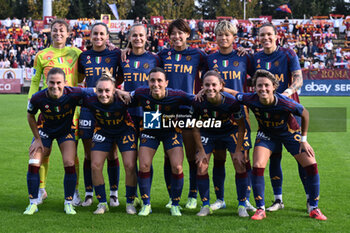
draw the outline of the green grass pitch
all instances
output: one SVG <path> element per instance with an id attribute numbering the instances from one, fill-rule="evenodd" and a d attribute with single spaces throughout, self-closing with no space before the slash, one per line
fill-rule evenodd
<path id="1" fill-rule="evenodd" d="M 28 162 L 28 150 L 32 136 L 26 118 L 26 110 L 27 100 L 25 95 L 0 95 L 0 223 L 0 232 L 169 232 L 304 232 L 350 232 L 350 206 L 349 202 L 350 192 L 350 144 L 349 117 L 345 121 L 349 127 L 343 132 L 310 132 L 307 139 L 313 147 L 317 155 L 318 166 L 321 179 L 321 191 L 320 208 L 328 218 L 324 223 L 310 218 L 306 213 L 305 195 L 297 171 L 297 165 L 293 158 L 285 152 L 282 162 L 284 175 L 283 194 L 285 209 L 276 213 L 267 213 L 267 218 L 262 221 L 253 221 L 249 219 L 242 219 L 237 216 L 237 205 L 232 162 L 227 158 L 226 169 L 225 198 L 227 205 L 227 209 L 216 211 L 213 215 L 201 218 L 194 215 L 200 210 L 182 210 L 183 217 L 174 217 L 170 216 L 169 210 L 164 207 L 168 200 L 163 175 L 163 156 L 160 148 L 154 159 L 154 175 L 151 196 L 153 213 L 147 217 L 130 216 L 125 213 L 125 198 L 124 173 L 122 165 L 119 192 L 120 206 L 101 216 L 96 216 L 91 213 L 96 209 L 97 199 L 91 207 L 78 207 L 76 216 L 67 216 L 63 211 L 63 178 L 64 172 L 61 157 L 55 142 L 51 156 L 47 187 L 48 197 L 44 204 L 39 206 L 39 212 L 32 216 L 26 216 L 22 214 L 28 204 L 26 177 Z M 307 107 L 315 107 L 328 108 L 333 107 L 346 108 L 347 115 L 350 116 L 350 97 L 302 97 L 301 102 Z M 273 199 L 272 190 L 268 176 L 268 168 L 265 173 L 266 190 L 265 197 L 267 207 Z M 184 165 L 185 183 L 180 205 L 184 205 L 187 199 L 188 187 L 188 165 L 186 161 Z M 79 148 L 80 164 L 80 194 L 84 196 L 82 169 L 83 159 L 83 152 L 81 144 Z M 318 118 L 318 124 L 322 127 L 328 126 L 327 117 L 323 120 Z M 211 202 L 215 202 L 215 196 L 211 183 Z M 311 121 L 317 117 L 311 114 Z"/>

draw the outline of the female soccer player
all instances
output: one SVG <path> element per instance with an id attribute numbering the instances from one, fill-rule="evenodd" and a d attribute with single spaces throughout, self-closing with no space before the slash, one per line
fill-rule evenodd
<path id="1" fill-rule="evenodd" d="M 182 166 L 183 162 L 182 136 L 178 129 L 171 127 L 165 129 L 163 124 L 172 121 L 165 120 L 172 115 L 178 113 L 180 105 L 190 106 L 192 101 L 193 96 L 181 91 L 169 89 L 167 87 L 169 82 L 166 77 L 166 72 L 162 69 L 157 67 L 150 71 L 148 82 L 149 88 L 140 88 L 136 89 L 133 95 L 133 102 L 142 106 L 145 115 L 143 127 L 140 133 L 140 145 L 138 154 L 139 160 L 139 185 L 142 199 L 144 204 L 139 214 L 141 216 L 148 216 L 151 212 L 150 196 L 151 184 L 151 179 L 150 168 L 152 161 L 160 142 L 162 141 L 165 151 L 169 157 L 171 168 L 171 191 L 172 205 L 170 211 L 173 216 L 181 216 L 179 204 L 183 186 L 183 170 Z"/>
<path id="2" fill-rule="evenodd" d="M 74 160 L 76 153 L 76 148 L 74 131 L 73 126 L 73 117 L 76 107 L 87 91 L 80 89 L 82 88 L 66 87 L 65 72 L 59 68 L 53 68 L 48 72 L 46 82 L 47 88 L 33 95 L 28 105 L 28 112 L 27 116 L 29 125 L 33 134 L 34 138 L 30 147 L 29 158 L 30 156 L 27 177 L 27 182 L 30 201 L 30 204 L 23 214 L 32 215 L 37 211 L 39 186 L 40 181 L 39 170 L 42 160 L 50 154 L 53 140 L 57 140 L 62 155 L 65 172 L 64 183 L 64 190 L 65 196 L 64 211 L 68 214 L 76 214 L 72 203 L 77 177 L 74 164 Z M 41 111 L 43 120 L 41 126 L 36 122 L 35 115 L 39 110 Z"/>
<path id="3" fill-rule="evenodd" d="M 78 57 L 81 52 L 78 48 L 65 46 L 69 33 L 69 26 L 67 22 L 61 19 L 56 19 L 51 24 L 51 39 L 52 43 L 50 47 L 38 52 L 34 60 L 34 64 L 35 74 L 32 78 L 31 85 L 29 90 L 28 99 L 30 99 L 34 93 L 38 92 L 41 78 L 43 76 L 43 88 L 47 88 L 47 75 L 50 69 L 57 67 L 62 69 L 66 75 L 66 85 L 73 87 L 78 85 Z M 40 184 L 39 199 L 38 203 L 41 204 L 43 199 L 47 198 L 47 194 L 45 189 L 47 177 L 49 157 L 44 157 L 41 162 L 40 172 Z M 74 194 L 73 205 L 78 205 L 81 203 L 78 190 L 78 183 Z M 79 161 L 77 156 L 75 162 L 77 173 L 79 176 Z M 41 118 L 39 115 L 39 122 Z"/>
<path id="4" fill-rule="evenodd" d="M 92 139 L 91 156 L 92 180 L 97 198 L 99 201 L 98 207 L 94 214 L 102 214 L 109 210 L 106 200 L 105 185 L 102 171 L 104 163 L 109 153 L 113 151 L 116 144 L 122 155 L 125 171 L 125 177 L 127 204 L 126 211 L 130 214 L 137 213 L 132 204 L 135 197 L 137 181 L 136 168 L 136 151 L 135 130 L 132 122 L 129 118 L 127 111 L 127 106 L 116 96 L 115 81 L 105 70 L 101 78 L 97 81 L 96 88 L 96 93 L 84 98 L 83 106 L 87 107 L 94 116 L 96 120 L 96 127 Z M 130 207 L 135 211 L 129 212 Z"/>
<path id="5" fill-rule="evenodd" d="M 265 186 L 264 177 L 264 170 L 272 152 L 282 144 L 286 147 L 286 148 L 302 166 L 306 172 L 306 179 L 309 197 L 310 211 L 309 217 L 321 220 L 327 219 L 318 208 L 320 181 L 314 151 L 307 141 L 307 134 L 309 122 L 309 113 L 303 106 L 293 100 L 288 98 L 277 92 L 279 81 L 272 73 L 264 70 L 258 70 L 252 79 L 256 92 L 247 94 L 239 93 L 236 96 L 237 100 L 251 109 L 257 119 L 259 127 L 257 134 L 253 156 L 253 190 L 257 208 L 256 212 L 252 217 L 253 220 L 260 220 L 266 217 L 265 211 L 264 190 Z M 295 118 L 294 115 L 301 116 L 301 133 L 300 127 Z"/>
<path id="6" fill-rule="evenodd" d="M 245 168 L 245 160 L 243 152 L 242 154 L 245 128 L 245 125 L 241 111 L 241 107 L 234 97 L 227 93 L 222 92 L 224 87 L 224 82 L 219 73 L 212 70 L 206 73 L 203 78 L 203 84 L 204 100 L 200 102 L 198 101 L 194 102 L 194 116 L 203 121 L 216 119 L 221 125 L 210 128 L 194 129 L 194 136 L 198 150 L 196 157 L 196 161 L 198 165 L 197 178 L 198 187 L 203 204 L 198 216 L 205 216 L 211 213 L 209 193 L 209 183 L 208 168 L 211 154 L 218 143 L 221 143 L 224 149 L 229 149 L 236 172 L 236 186 L 239 204 L 238 213 L 240 217 L 249 217 L 245 207 L 246 193 L 248 182 L 248 175 Z M 231 119 L 234 118 L 238 125 L 238 132 Z"/>
<path id="7" fill-rule="evenodd" d="M 124 76 L 124 90 L 129 92 L 134 90 L 139 87 L 148 86 L 148 77 L 150 70 L 161 65 L 161 62 L 159 57 L 145 50 L 147 39 L 147 30 L 143 24 L 134 24 L 130 29 L 129 37 L 129 41 L 131 48 L 130 54 L 126 56 L 125 62 L 122 62 L 122 69 Z M 135 125 L 137 131 L 137 135 L 139 135 L 140 123 L 142 120 L 142 107 L 129 107 L 128 111 Z"/>
<path id="8" fill-rule="evenodd" d="M 216 41 L 219 49 L 220 50 L 208 56 L 208 63 L 209 69 L 218 71 L 225 83 L 225 88 L 228 88 L 236 90 L 240 92 L 244 92 L 246 88 L 247 75 L 247 71 L 251 69 L 252 61 L 252 57 L 248 55 L 240 56 L 233 48 L 234 43 L 237 32 L 237 28 L 231 23 L 229 21 L 223 20 L 216 25 L 214 32 L 216 36 Z M 225 166 L 226 158 L 226 151 L 218 146 L 216 146 L 214 154 L 213 177 L 213 182 L 217 199 L 211 206 L 212 210 L 222 209 L 226 207 L 224 199 Z M 246 159 L 246 169 L 248 173 L 248 184 L 246 206 L 247 210 L 251 211 L 255 211 L 255 208 L 249 203 L 251 180 L 250 182 L 251 173 L 251 169 L 249 157 L 249 149 L 251 148 L 250 127 L 250 123 L 249 116 L 246 109 L 242 105 L 242 113 L 244 117 L 246 131 L 244 137 L 244 141 L 243 146 Z M 236 135 L 238 129 L 237 123 L 234 126 Z"/>
<path id="9" fill-rule="evenodd" d="M 103 72 L 103 71 L 107 71 L 115 77 L 121 82 L 123 74 L 120 69 L 121 65 L 120 50 L 118 49 L 110 50 L 107 46 L 107 41 L 109 38 L 109 33 L 107 25 L 103 23 L 97 23 L 92 26 L 90 39 L 92 44 L 92 49 L 84 52 L 80 54 L 78 70 L 80 75 L 79 77 L 85 81 L 86 87 L 95 87 Z M 95 120 L 92 112 L 87 108 L 82 107 L 79 119 L 79 137 L 83 140 L 85 155 L 84 166 L 85 199 L 81 206 L 89 206 L 92 204 L 93 188 L 91 173 L 91 145 L 93 133 L 94 132 Z M 119 178 L 119 161 L 116 147 L 109 155 L 107 159 L 108 167 L 108 172 L 110 187 L 110 206 L 119 206 L 118 196 Z"/>
<path id="10" fill-rule="evenodd" d="M 276 45 L 277 35 L 276 27 L 269 23 L 261 26 L 259 30 L 259 40 L 263 47 L 263 50 L 254 55 L 253 69 L 250 73 L 254 74 L 257 69 L 264 69 L 269 71 L 276 76 L 279 82 L 279 86 L 277 92 L 291 98 L 299 103 L 299 99 L 297 91 L 303 85 L 302 73 L 298 58 L 294 51 L 288 48 L 280 47 Z M 281 165 L 282 145 L 280 145 L 272 154 L 270 160 L 270 178 L 273 189 L 275 200 L 271 207 L 267 208 L 268 211 L 275 211 L 284 208 L 282 197 L 282 185 L 283 177 Z M 308 201 L 308 196 L 305 177 L 306 177 L 305 171 L 299 163 L 298 165 L 299 175 L 304 187 Z M 300 118 L 296 117 L 299 123 L 300 125 Z"/>
<path id="11" fill-rule="evenodd" d="M 178 89 L 190 94 L 194 94 L 198 92 L 201 87 L 199 78 L 201 73 L 207 71 L 207 65 L 206 54 L 200 50 L 188 47 L 187 40 L 190 36 L 191 30 L 186 21 L 182 19 L 179 19 L 172 21 L 168 28 L 168 35 L 173 48 L 168 49 L 164 49 L 158 53 L 162 61 L 164 69 L 167 75 L 168 83 L 169 81 L 168 87 L 174 89 Z M 184 129 L 182 133 L 186 154 L 187 160 L 189 164 L 190 171 L 189 180 L 190 178 L 188 200 L 185 206 L 190 209 L 196 208 L 197 204 L 197 185 L 196 180 L 197 168 L 195 160 L 195 144 L 192 131 L 191 129 Z M 166 157 L 164 165 L 164 173 L 169 195 L 171 187 L 170 185 L 171 175 L 171 169 L 169 161 L 170 158 Z M 189 107 L 184 107 L 181 111 L 182 114 L 191 116 Z M 171 205 L 170 201 L 167 206 L 168 207 L 172 206 Z"/>

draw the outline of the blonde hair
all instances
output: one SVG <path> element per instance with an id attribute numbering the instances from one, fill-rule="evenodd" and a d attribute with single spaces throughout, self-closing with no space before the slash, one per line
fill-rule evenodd
<path id="1" fill-rule="evenodd" d="M 99 80 L 97 81 L 96 85 L 101 81 L 111 81 L 114 85 L 116 81 L 115 78 L 113 78 L 111 73 L 106 69 L 105 68 L 102 72 L 102 74 Z"/>
<path id="2" fill-rule="evenodd" d="M 219 35 L 217 34 L 221 32 L 226 32 L 226 31 L 230 32 L 234 37 L 237 33 L 237 27 L 230 22 L 226 20 L 222 20 L 224 21 L 220 21 L 215 27 L 214 31 L 215 35 Z"/>

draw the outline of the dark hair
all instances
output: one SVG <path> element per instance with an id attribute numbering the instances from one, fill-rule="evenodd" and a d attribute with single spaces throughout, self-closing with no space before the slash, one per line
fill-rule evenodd
<path id="1" fill-rule="evenodd" d="M 277 89 L 279 85 L 279 82 L 277 78 L 270 72 L 266 70 L 260 69 L 256 71 L 252 79 L 253 86 L 255 87 L 257 82 L 257 79 L 263 77 L 263 78 L 267 78 L 272 82 L 273 86 Z"/>
<path id="2" fill-rule="evenodd" d="M 277 30 L 275 26 L 273 24 L 269 23 L 266 23 L 262 25 L 259 29 L 259 32 L 260 34 L 260 30 L 264 27 L 272 27 L 275 34 L 276 36 L 277 34 Z"/>
<path id="3" fill-rule="evenodd" d="M 48 73 L 47 76 L 47 81 L 51 75 L 57 74 L 61 74 L 64 78 L 64 80 L 66 80 L 66 76 L 64 72 L 61 68 L 53 67 L 55 68 L 51 68 Z"/>
<path id="4" fill-rule="evenodd" d="M 157 67 L 153 68 L 149 73 L 149 77 L 152 73 L 156 73 L 159 72 L 164 74 L 165 78 L 165 80 L 169 80 L 167 79 L 167 75 L 165 71 L 163 71 L 165 70 L 159 67 Z"/>
<path id="5" fill-rule="evenodd" d="M 104 23 L 102 22 L 98 22 L 94 24 L 91 29 L 91 34 L 95 26 L 99 26 L 100 25 L 105 27 L 107 34 L 109 34 L 108 26 Z"/>
<path id="6" fill-rule="evenodd" d="M 177 19 L 173 21 L 172 21 L 168 27 L 168 36 L 170 36 L 175 27 L 181 31 L 185 32 L 189 34 L 191 33 L 191 30 L 187 22 L 183 19 Z"/>
<path id="7" fill-rule="evenodd" d="M 63 24 L 66 28 L 68 33 L 70 31 L 70 27 L 68 23 L 63 19 L 56 19 L 52 21 L 50 27 L 51 31 L 53 27 L 55 24 Z"/>
<path id="8" fill-rule="evenodd" d="M 213 76 L 217 77 L 219 81 L 223 86 L 224 88 L 225 84 L 224 80 L 221 76 L 216 70 L 210 70 L 206 72 L 202 78 L 202 82 L 204 82 L 205 79 L 209 76 Z"/>

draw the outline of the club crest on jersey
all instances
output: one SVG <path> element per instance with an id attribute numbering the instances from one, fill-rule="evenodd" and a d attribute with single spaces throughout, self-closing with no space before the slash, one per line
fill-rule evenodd
<path id="1" fill-rule="evenodd" d="M 192 57 L 191 59 L 191 56 L 186 56 L 186 61 L 191 61 Z"/>
<path id="2" fill-rule="evenodd" d="M 279 66 L 279 61 L 275 61 L 274 63 L 274 67 L 275 65 L 276 67 Z"/>
<path id="3" fill-rule="evenodd" d="M 182 57 L 182 55 L 180 54 L 176 54 L 175 56 L 175 60 L 178 61 L 180 61 Z"/>
<path id="4" fill-rule="evenodd" d="M 149 68 L 149 64 L 147 63 L 146 62 L 143 66 L 144 69 L 148 69 Z"/>
<path id="5" fill-rule="evenodd" d="M 106 63 L 110 63 L 111 60 L 108 56 L 105 60 Z"/>
<path id="6" fill-rule="evenodd" d="M 113 115 L 118 116 L 121 114 L 119 112 L 114 112 L 116 113 Z"/>
<path id="7" fill-rule="evenodd" d="M 238 61 L 234 61 L 233 65 L 236 67 L 239 66 L 239 62 Z"/>
<path id="8" fill-rule="evenodd" d="M 229 64 L 228 60 L 223 60 L 222 63 L 223 67 L 228 67 L 228 63 Z"/>
<path id="9" fill-rule="evenodd" d="M 267 62 L 265 65 L 267 66 L 265 67 L 267 70 L 271 69 L 271 62 Z"/>
<path id="10" fill-rule="evenodd" d="M 101 63 L 102 59 L 102 57 L 96 57 L 95 60 L 96 63 L 99 64 Z"/>
<path id="11" fill-rule="evenodd" d="M 68 109 L 69 108 L 69 104 L 65 104 L 67 105 L 64 105 L 64 109 Z"/>
<path id="12" fill-rule="evenodd" d="M 73 58 L 69 56 L 68 57 L 67 55 L 66 60 L 69 64 L 72 64 L 73 60 Z"/>
<path id="13" fill-rule="evenodd" d="M 136 68 L 136 69 L 140 67 L 140 62 L 139 61 L 135 61 L 134 64 L 134 68 Z"/>

